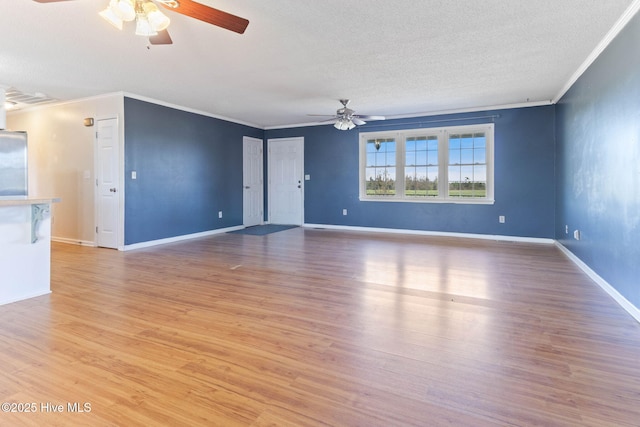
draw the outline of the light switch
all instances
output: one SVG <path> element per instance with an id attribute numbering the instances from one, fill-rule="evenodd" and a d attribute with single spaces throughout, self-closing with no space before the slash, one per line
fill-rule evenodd
<path id="1" fill-rule="evenodd" d="M 135 179 L 133 180 L 137 179 L 137 173 L 136 171 L 132 171 L 131 174 L 131 179 Z"/>
<path id="2" fill-rule="evenodd" d="M 310 176 L 309 174 L 305 174 L 304 179 L 305 177 L 305 181 L 309 181 L 310 180 Z"/>

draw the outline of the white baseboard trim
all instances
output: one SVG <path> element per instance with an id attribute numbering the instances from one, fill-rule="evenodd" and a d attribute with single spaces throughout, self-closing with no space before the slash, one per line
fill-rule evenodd
<path id="1" fill-rule="evenodd" d="M 559 242 L 556 241 L 556 245 L 560 250 L 598 285 L 608 294 L 626 311 L 637 321 L 640 323 L 640 309 L 634 305 L 622 295 L 611 285 L 594 271 L 585 263 L 563 245 Z"/>
<path id="2" fill-rule="evenodd" d="M 84 246 L 94 247 L 96 246 L 95 242 L 79 240 L 76 240 L 67 238 L 55 237 L 51 237 L 51 240 L 57 242 L 61 243 L 77 245 Z"/>
<path id="3" fill-rule="evenodd" d="M 523 237 L 515 236 L 493 235 L 447 232 L 430 231 L 406 229 L 376 228 L 374 227 L 348 226 L 321 224 L 313 224 L 305 223 L 302 227 L 309 228 L 313 228 L 328 229 L 350 231 L 366 232 L 387 233 L 434 236 L 445 237 L 453 237 L 502 241 L 550 244 L 554 244 L 556 240 L 545 238 Z"/>
<path id="4" fill-rule="evenodd" d="M 236 226 L 212 230 L 196 233 L 149 241 L 122 246 L 119 250 L 126 251 L 150 247 L 164 244 L 171 243 L 214 235 L 226 233 L 232 231 L 240 230 L 246 227 L 243 225 L 239 226 Z"/>
<path id="5" fill-rule="evenodd" d="M 19 297 L 12 298 L 3 300 L 0 301 L 0 305 L 10 304 L 11 303 L 20 301 L 36 297 L 50 294 L 52 292 L 49 290 L 46 291 L 23 295 Z"/>

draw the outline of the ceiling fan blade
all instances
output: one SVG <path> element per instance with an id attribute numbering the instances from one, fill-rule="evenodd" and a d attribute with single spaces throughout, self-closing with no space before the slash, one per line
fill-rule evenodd
<path id="1" fill-rule="evenodd" d="M 161 31 L 160 31 L 156 34 L 158 35 L 150 36 L 149 39 L 150 44 L 155 45 L 170 45 L 173 43 L 171 38 L 167 30 L 166 29 Z"/>
<path id="2" fill-rule="evenodd" d="M 39 3 L 51 3 L 55 2 L 70 1 L 68 0 L 32 0 Z"/>
<path id="3" fill-rule="evenodd" d="M 367 115 L 354 115 L 354 117 L 356 117 L 362 120 L 385 120 L 385 116 Z"/>
<path id="4" fill-rule="evenodd" d="M 307 114 L 307 116 L 322 117 L 328 117 L 336 119 L 340 117 L 336 115 L 318 114 Z"/>
<path id="5" fill-rule="evenodd" d="M 351 120 L 354 124 L 358 125 L 362 125 L 366 124 L 366 122 L 362 120 L 360 119 L 362 118 L 356 117 L 355 116 L 351 118 Z"/>
<path id="6" fill-rule="evenodd" d="M 168 5 L 161 1 L 160 4 L 166 8 L 176 12 L 202 21 L 240 34 L 244 33 L 249 23 L 248 20 L 217 9 L 196 2 L 192 0 L 179 0 L 176 7 L 172 7 L 170 1 Z"/>

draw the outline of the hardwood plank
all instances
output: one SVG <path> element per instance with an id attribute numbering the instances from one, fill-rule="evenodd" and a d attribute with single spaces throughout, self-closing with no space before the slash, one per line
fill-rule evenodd
<path id="1" fill-rule="evenodd" d="M 52 294 L 0 307 L 0 397 L 4 402 L 64 405 L 64 412 L 0 413 L 0 425 L 189 426 L 455 425 L 460 426 L 637 426 L 640 415 L 640 326 L 554 246 L 426 236 L 386 235 L 297 228 L 265 236 L 227 234 L 127 252 L 52 243 Z M 91 412 L 74 413 L 65 409 L 75 402 L 90 402 Z"/>

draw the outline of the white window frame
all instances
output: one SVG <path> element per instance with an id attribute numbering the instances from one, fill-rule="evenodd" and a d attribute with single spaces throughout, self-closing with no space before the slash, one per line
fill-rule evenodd
<path id="1" fill-rule="evenodd" d="M 359 199 L 362 201 L 424 203 L 486 204 L 494 204 L 494 123 L 486 124 L 399 130 L 371 132 L 362 132 L 359 136 Z M 448 172 L 449 168 L 449 151 L 448 142 L 450 134 L 471 133 L 474 132 L 484 132 L 486 144 L 486 197 L 465 197 L 449 196 Z M 405 196 L 405 155 L 406 139 L 410 137 L 432 135 L 438 136 L 438 196 L 430 197 Z M 396 178 L 395 183 L 396 195 L 366 195 L 366 159 L 367 141 L 380 138 L 394 138 L 396 142 Z"/>

